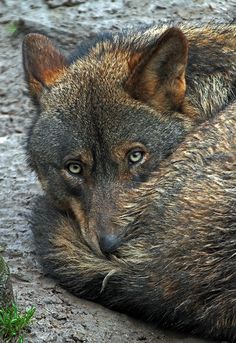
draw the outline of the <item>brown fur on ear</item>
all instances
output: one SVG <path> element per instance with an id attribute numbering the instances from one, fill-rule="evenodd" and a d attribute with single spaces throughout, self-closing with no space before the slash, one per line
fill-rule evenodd
<path id="1" fill-rule="evenodd" d="M 66 67 L 66 61 L 64 56 L 55 48 L 50 40 L 46 36 L 39 34 L 31 33 L 26 35 L 23 42 L 23 62 L 25 73 L 26 79 L 28 83 L 29 89 L 32 95 L 38 98 L 43 88 L 44 87 L 51 86 L 59 77 L 63 72 Z"/>
<path id="2" fill-rule="evenodd" d="M 185 78 L 185 73 L 188 55 L 188 43 L 186 37 L 180 29 L 174 28 L 170 28 L 163 33 L 158 40 L 156 45 L 150 51 L 146 51 L 144 55 L 140 58 L 127 82 L 126 87 L 129 93 L 135 98 L 148 103 L 157 109 L 164 110 L 169 109 L 180 110 L 184 100 L 186 87 Z M 136 64 L 131 61 L 129 65 Z M 137 57 L 134 57 L 136 62 Z"/>

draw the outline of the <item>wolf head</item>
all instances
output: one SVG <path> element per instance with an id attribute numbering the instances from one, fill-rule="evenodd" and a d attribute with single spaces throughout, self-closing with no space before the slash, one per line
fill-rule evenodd
<path id="1" fill-rule="evenodd" d="M 23 44 L 23 63 L 30 92 L 38 108 L 38 113 L 33 123 L 28 140 L 28 154 L 31 167 L 35 170 L 44 189 L 57 207 L 71 213 L 76 219 L 86 241 L 91 248 L 99 252 L 109 253 L 119 245 L 122 238 L 110 221 L 120 199 L 120 194 L 148 180 L 153 171 L 157 169 L 161 160 L 167 158 L 186 134 L 192 122 L 190 110 L 185 98 L 185 74 L 188 52 L 188 44 L 184 35 L 179 29 L 171 28 L 153 38 L 150 44 L 142 45 L 142 39 L 137 43 L 134 38 L 114 37 L 110 39 L 103 39 L 95 43 L 86 54 L 74 58 L 72 63 L 59 52 L 48 38 L 39 34 L 30 34 L 25 37 Z M 148 40 L 147 33 L 143 40 Z"/>

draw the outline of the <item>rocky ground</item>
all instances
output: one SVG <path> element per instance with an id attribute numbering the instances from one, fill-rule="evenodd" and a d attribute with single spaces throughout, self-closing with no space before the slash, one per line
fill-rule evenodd
<path id="1" fill-rule="evenodd" d="M 12 274 L 14 289 L 18 303 L 22 307 L 34 305 L 37 309 L 34 323 L 27 335 L 26 342 L 39 343 L 48 342 L 64 343 L 85 342 L 112 342 L 116 343 L 141 342 L 156 343 L 205 342 L 197 339 L 160 331 L 148 325 L 136 321 L 124 315 L 110 311 L 98 305 L 75 298 L 55 284 L 55 282 L 43 276 L 41 269 L 37 262 L 32 241 L 32 237 L 28 224 L 28 217 L 33 196 L 41 191 L 36 178 L 27 167 L 24 148 L 26 140 L 26 134 L 33 111 L 24 82 L 21 61 L 21 43 L 23 35 L 27 32 L 34 31 L 45 32 L 55 40 L 60 48 L 66 52 L 70 51 L 80 39 L 92 35 L 97 31 L 107 29 L 116 30 L 128 25 L 135 25 L 139 23 L 151 23 L 177 21 L 191 22 L 232 21 L 236 15 L 236 5 L 235 0 L 217 0 L 213 1 L 201 0 L 162 0 L 158 1 L 134 0 L 90 0 L 40 0 L 36 2 L 32 0 L 21 1 L 17 0 L 0 0 L 0 183 L 1 187 L 0 202 L 0 244 L 9 263 Z"/>

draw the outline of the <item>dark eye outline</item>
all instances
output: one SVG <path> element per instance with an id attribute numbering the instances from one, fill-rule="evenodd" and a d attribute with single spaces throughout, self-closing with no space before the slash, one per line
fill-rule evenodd
<path id="1" fill-rule="evenodd" d="M 128 163 L 131 167 L 132 166 L 138 165 L 144 162 L 145 160 L 145 151 L 139 148 L 135 148 L 135 149 L 130 150 L 127 155 Z M 141 153 L 141 158 L 137 161 L 131 161 L 131 159 L 130 158 L 133 153 Z"/>
<path id="2" fill-rule="evenodd" d="M 66 162 L 64 166 L 64 167 L 69 174 L 73 176 L 81 176 L 83 172 L 83 168 L 82 163 L 76 160 L 70 160 Z M 75 173 L 74 173 L 69 169 L 70 165 L 74 165 L 72 164 L 77 165 L 81 168 L 80 171 L 81 172 Z"/>

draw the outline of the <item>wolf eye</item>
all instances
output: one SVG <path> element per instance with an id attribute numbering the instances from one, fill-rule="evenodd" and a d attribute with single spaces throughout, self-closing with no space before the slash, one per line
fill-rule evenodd
<path id="1" fill-rule="evenodd" d="M 141 150 L 132 150 L 128 155 L 128 160 L 129 164 L 135 164 L 139 163 L 143 160 L 144 156 L 144 152 Z"/>
<path id="2" fill-rule="evenodd" d="M 80 163 L 78 162 L 69 162 L 68 164 L 67 162 L 66 169 L 72 174 L 81 174 L 82 172 L 82 167 Z"/>

